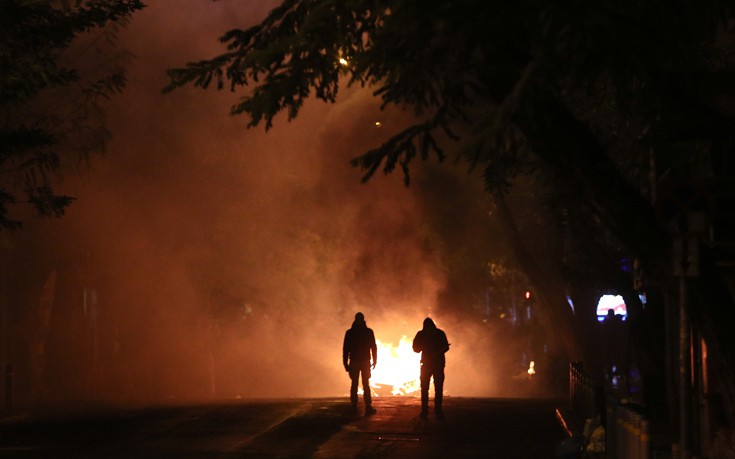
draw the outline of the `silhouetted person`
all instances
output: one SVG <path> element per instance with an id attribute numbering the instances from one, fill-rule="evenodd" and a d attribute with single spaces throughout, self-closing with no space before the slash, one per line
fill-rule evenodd
<path id="1" fill-rule="evenodd" d="M 353 411 L 357 413 L 358 395 L 358 380 L 361 374 L 363 387 L 366 415 L 374 414 L 375 410 L 371 404 L 371 391 L 368 380 L 371 376 L 371 367 L 375 368 L 377 361 L 377 348 L 373 330 L 367 327 L 363 314 L 358 311 L 351 328 L 346 331 L 343 346 L 343 364 L 351 379 L 350 397 Z"/>
<path id="2" fill-rule="evenodd" d="M 437 328 L 435 324 L 431 318 L 426 318 L 423 323 L 423 329 L 418 332 L 413 341 L 413 350 L 421 355 L 420 383 L 421 387 L 421 417 L 425 419 L 428 415 L 428 394 L 431 377 L 433 377 L 435 394 L 434 406 L 436 415 L 440 418 L 444 417 L 442 409 L 445 359 L 445 354 L 449 349 L 449 344 L 445 332 Z"/>

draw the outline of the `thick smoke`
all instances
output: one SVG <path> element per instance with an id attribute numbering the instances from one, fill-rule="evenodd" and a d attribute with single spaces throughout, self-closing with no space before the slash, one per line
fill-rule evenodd
<path id="1" fill-rule="evenodd" d="M 460 286 L 447 271 L 448 258 L 477 250 L 488 252 L 494 243 L 480 180 L 455 164 L 415 163 L 413 185 L 406 189 L 400 175 L 378 175 L 365 185 L 360 182 L 362 172 L 348 166 L 349 159 L 375 146 L 411 118 L 408 113 L 382 111 L 368 89 L 344 89 L 337 104 L 309 101 L 294 122 L 279 117 L 271 131 L 244 128 L 247 120 L 227 115 L 235 97 L 232 93 L 185 88 L 163 96 L 166 69 L 223 51 L 216 39 L 225 30 L 257 22 L 278 2 L 158 0 L 136 16 L 121 37 L 133 55 L 127 88 L 107 109 L 113 140 L 106 157 L 94 159 L 91 170 L 80 182 L 69 176 L 64 184 L 78 199 L 64 220 L 36 223 L 36 231 L 45 238 L 44 250 L 54 258 L 35 264 L 36 278 L 27 288 L 40 298 L 44 283 L 53 298 L 44 304 L 49 324 L 40 327 L 37 317 L 24 317 L 34 337 L 26 340 L 32 364 L 24 383 L 35 388 L 29 397 L 83 398 L 91 396 L 124 402 L 219 398 L 345 395 L 348 382 L 341 365 L 341 340 L 356 311 L 362 311 L 381 341 L 396 343 L 403 335 L 412 338 L 428 314 L 449 334 L 447 391 L 453 395 L 518 395 L 508 391 L 516 363 L 510 335 L 472 316 L 482 298 L 486 266 L 476 266 Z M 32 351 L 39 342 L 45 351 Z"/>

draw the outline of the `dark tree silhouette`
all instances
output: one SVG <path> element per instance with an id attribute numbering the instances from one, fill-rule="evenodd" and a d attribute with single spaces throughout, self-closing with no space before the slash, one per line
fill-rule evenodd
<path id="1" fill-rule="evenodd" d="M 86 159 L 89 154 L 102 150 L 109 135 L 103 123 L 99 102 L 122 89 L 125 82 L 124 73 L 118 61 L 112 66 L 97 64 L 94 71 L 81 72 L 64 53 L 79 42 L 99 40 L 102 44 L 114 39 L 116 27 L 123 25 L 133 12 L 144 7 L 139 0 L 37 1 L 7 0 L 0 2 L 0 156 L 0 229 L 16 229 L 22 224 L 10 210 L 15 206 L 28 204 L 41 216 L 61 216 L 75 198 L 56 194 L 53 180 L 64 164 Z"/>
<path id="2" fill-rule="evenodd" d="M 657 2 L 516 2 L 509 4 L 463 0 L 449 2 L 349 0 L 341 1 L 286 0 L 258 25 L 245 30 L 232 30 L 220 37 L 228 50 L 219 56 L 170 70 L 167 91 L 183 85 L 247 88 L 247 94 L 232 107 L 231 114 L 248 116 L 252 127 L 264 123 L 267 130 L 282 110 L 290 119 L 297 116 L 304 100 L 310 96 L 334 103 L 341 83 L 368 85 L 384 104 L 414 108 L 416 122 L 383 144 L 353 159 L 352 164 L 365 170 L 365 181 L 379 170 L 389 174 L 399 166 L 408 185 L 411 162 L 417 157 L 443 159 L 450 151 L 466 159 L 471 166 L 482 168 L 488 190 L 493 192 L 521 264 L 547 306 L 552 325 L 568 338 L 562 345 L 569 358 L 579 358 L 580 348 L 563 292 L 570 277 L 559 281 L 543 274 L 515 230 L 511 212 L 503 200 L 518 174 L 538 173 L 546 178 L 546 192 L 554 195 L 557 224 L 564 228 L 575 250 L 595 270 L 589 275 L 600 277 L 626 295 L 645 377 L 656 388 L 665 380 L 662 298 L 677 296 L 672 289 L 671 237 L 666 212 L 661 213 L 661 191 L 672 177 L 688 181 L 728 173 L 719 167 L 732 153 L 733 104 L 725 102 L 735 94 L 733 80 L 733 6 L 724 0 Z M 729 372 L 734 347 L 725 328 L 735 317 L 718 311 L 718 321 L 709 321 L 706 303 L 696 300 L 694 306 L 718 366 Z M 723 292 L 720 276 L 694 283 L 698 292 Z M 652 409 L 665 410 L 656 390 L 647 392 Z M 645 310 L 637 298 L 638 291 L 647 291 L 652 302 Z M 636 270 L 624 271 L 620 259 L 636 260 Z M 719 304 L 733 304 L 727 294 Z M 715 262 L 706 255 L 701 262 Z"/>

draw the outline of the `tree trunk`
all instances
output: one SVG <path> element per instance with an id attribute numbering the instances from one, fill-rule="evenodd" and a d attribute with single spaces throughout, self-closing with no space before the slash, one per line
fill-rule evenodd
<path id="1" fill-rule="evenodd" d="M 671 278 L 670 257 L 671 237 L 662 228 L 650 203 L 628 182 L 589 128 L 574 117 L 560 101 L 549 94 L 537 95 L 527 102 L 525 114 L 516 120 L 528 139 L 535 153 L 560 179 L 578 205 L 589 209 L 614 236 L 629 254 L 641 260 L 649 275 L 658 281 L 654 287 L 665 289 Z M 652 390 L 643 393 L 651 410 L 665 410 L 665 402 L 659 389 L 665 380 L 662 354 L 666 344 L 661 333 L 663 316 L 651 317 L 653 310 L 643 311 L 636 300 L 629 303 L 631 325 L 637 358 L 644 379 Z M 601 272 L 608 271 L 608 281 L 612 281 L 628 299 L 634 296 L 632 275 L 629 279 L 622 271 L 612 275 L 608 267 L 617 260 L 609 259 Z"/>
<path id="2" fill-rule="evenodd" d="M 577 361 L 582 357 L 581 347 L 575 320 L 567 300 L 563 285 L 552 280 L 554 276 L 547 275 L 537 263 L 524 242 L 505 199 L 503 192 L 496 189 L 493 194 L 499 219 L 519 263 L 533 285 L 537 290 L 539 302 L 541 303 L 542 323 L 547 333 L 563 350 L 570 361 Z"/>

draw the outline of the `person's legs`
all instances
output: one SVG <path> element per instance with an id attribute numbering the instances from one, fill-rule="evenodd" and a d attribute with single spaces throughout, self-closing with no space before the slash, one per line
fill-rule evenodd
<path id="1" fill-rule="evenodd" d="M 357 392 L 358 385 L 358 381 L 360 370 L 351 367 L 349 373 L 351 379 L 350 394 L 350 398 L 352 410 L 356 412 L 357 411 L 358 395 L 358 390 Z"/>
<path id="2" fill-rule="evenodd" d="M 443 388 L 445 376 L 444 372 L 444 368 L 437 368 L 434 373 L 435 404 L 435 411 L 438 417 L 443 417 L 443 412 L 442 408 L 443 400 Z"/>
<path id="3" fill-rule="evenodd" d="M 421 416 L 426 417 L 428 413 L 428 395 L 429 387 L 431 376 L 431 370 L 428 365 L 422 364 L 420 374 L 421 400 Z"/>
<path id="4" fill-rule="evenodd" d="M 376 409 L 372 408 L 371 390 L 369 380 L 371 376 L 370 367 L 369 362 L 362 370 L 362 378 L 364 397 L 366 415 L 374 414 Z"/>

